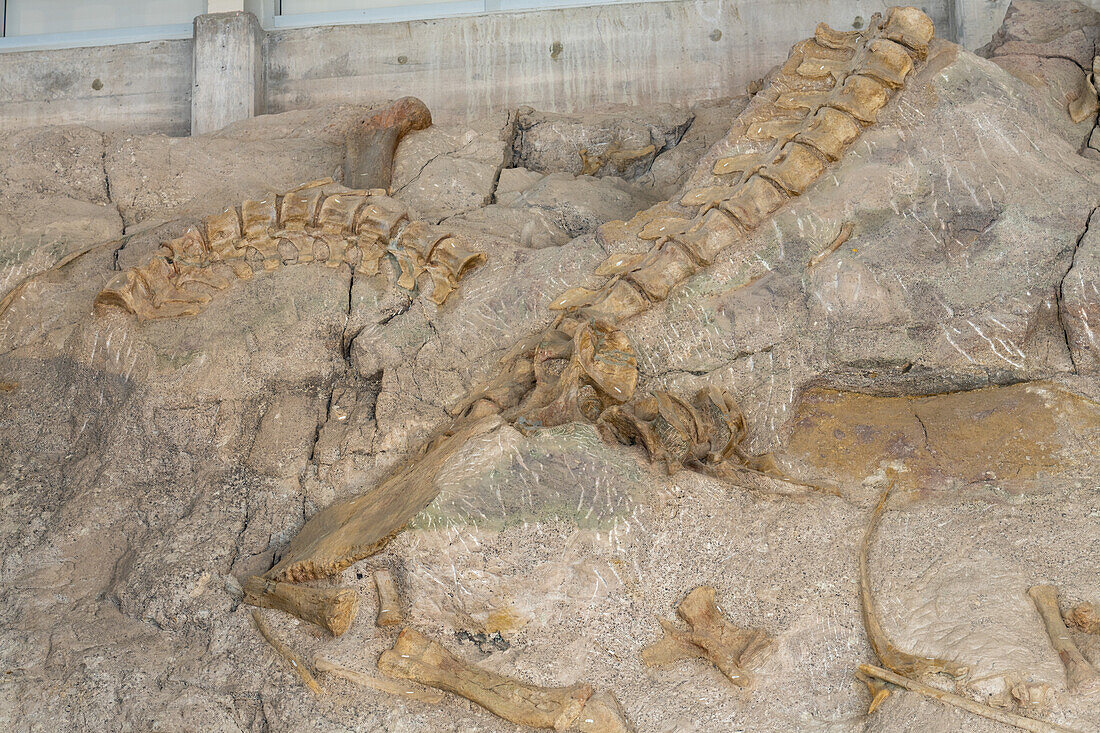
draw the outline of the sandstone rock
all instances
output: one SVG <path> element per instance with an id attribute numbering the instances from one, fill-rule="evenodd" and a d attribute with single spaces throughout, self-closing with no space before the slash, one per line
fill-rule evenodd
<path id="1" fill-rule="evenodd" d="M 979 49 L 978 54 L 990 59 L 1033 87 L 1044 90 L 1053 110 L 1044 110 L 1055 129 L 1075 146 L 1080 147 L 1086 143 L 1096 124 L 1095 116 L 1076 124 L 1066 114 L 1058 115 L 1057 110 L 1066 111 L 1068 105 L 1082 92 L 1085 74 L 1091 72 L 1094 58 L 1100 51 L 1100 13 L 1074 0 L 1058 0 L 1054 2 L 1042 2 L 1035 0 L 1013 0 L 1002 25 L 988 45 Z"/>
<path id="2" fill-rule="evenodd" d="M 571 115 L 541 112 L 528 107 L 519 109 L 515 120 L 516 130 L 513 145 L 513 165 L 545 173 L 611 175 L 630 180 L 646 172 L 657 155 L 677 144 L 692 122 L 691 114 L 667 105 L 655 105 L 642 110 L 635 108 L 617 108 L 592 115 Z M 581 154 L 582 149 L 590 161 L 587 169 Z"/>
<path id="3" fill-rule="evenodd" d="M 395 195 L 426 218 L 437 220 L 482 207 L 491 202 L 496 183 L 506 158 L 510 125 L 505 114 L 462 126 L 450 127 L 435 126 L 408 135 L 399 146 L 395 157 L 393 189 Z"/>

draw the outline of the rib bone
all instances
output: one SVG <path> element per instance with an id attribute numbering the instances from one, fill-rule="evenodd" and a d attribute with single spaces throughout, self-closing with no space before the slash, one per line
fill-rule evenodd
<path id="1" fill-rule="evenodd" d="M 750 687 L 755 679 L 748 669 L 760 665 L 770 652 L 773 638 L 761 629 L 743 629 L 728 622 L 716 605 L 714 587 L 700 586 L 691 591 L 677 607 L 677 612 L 690 628 L 685 632 L 666 620 L 659 619 L 666 636 L 642 650 L 642 658 L 648 666 L 664 666 L 684 659 L 703 658 L 717 666 L 729 680 L 739 687 Z"/>
<path id="2" fill-rule="evenodd" d="M 1059 611 L 1057 589 L 1049 584 L 1030 587 L 1028 593 L 1043 621 L 1052 645 L 1066 668 L 1068 687 L 1070 691 L 1093 693 L 1100 691 L 1100 674 L 1084 657 L 1073 641 Z"/>
<path id="3" fill-rule="evenodd" d="M 470 700 L 509 722 L 532 727 L 582 731 L 586 733 L 625 733 L 632 730 L 611 695 L 595 695 L 592 686 L 581 684 L 559 688 L 545 688 L 527 684 L 468 664 L 411 628 L 406 627 L 399 635 L 392 649 L 383 652 L 378 662 L 379 670 L 390 676 L 406 679 L 457 694 Z"/>

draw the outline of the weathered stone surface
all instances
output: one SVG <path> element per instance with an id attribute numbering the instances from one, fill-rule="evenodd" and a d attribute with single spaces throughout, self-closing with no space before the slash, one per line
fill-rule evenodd
<path id="1" fill-rule="evenodd" d="M 667 105 L 640 110 L 635 108 L 615 108 L 595 114 L 575 115 L 540 112 L 528 107 L 519 109 L 515 119 L 516 130 L 513 145 L 513 162 L 515 166 L 546 173 L 611 175 L 626 179 L 634 178 L 646 172 L 657 155 L 677 144 L 691 124 L 692 113 Z M 580 151 L 591 161 L 587 167 Z"/>
<path id="2" fill-rule="evenodd" d="M 498 176 L 508 161 L 511 126 L 508 115 L 498 115 L 462 126 L 436 126 L 408 135 L 399 147 L 395 157 L 393 191 L 395 196 L 427 218 L 437 220 L 482 207 L 491 203 Z"/>
<path id="3" fill-rule="evenodd" d="M 1094 58 L 1100 51 L 1100 12 L 1073 0 L 1057 0 L 1053 2 L 1034 0 L 1013 0 L 1007 12 L 1004 23 L 987 45 L 978 50 L 978 54 L 990 59 L 1030 85 L 1042 91 L 1051 109 L 1042 110 L 1056 131 L 1079 148 L 1086 143 L 1096 124 L 1096 115 L 1075 124 L 1066 111 L 1068 106 L 1083 89 L 1084 76 L 1091 72 Z"/>
<path id="4" fill-rule="evenodd" d="M 1100 338 L 1097 333 L 1100 328 L 1100 223 L 1098 211 L 1094 209 L 1088 219 L 1087 228 L 1077 241 L 1069 269 L 1060 284 L 1059 311 L 1067 345 L 1075 368 L 1082 374 L 1095 375 L 1100 372 Z"/>

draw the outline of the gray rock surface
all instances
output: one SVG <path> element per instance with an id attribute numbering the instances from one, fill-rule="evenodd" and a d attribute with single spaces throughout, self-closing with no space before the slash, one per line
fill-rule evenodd
<path id="1" fill-rule="evenodd" d="M 264 611 L 270 627 L 308 662 L 316 654 L 369 675 L 397 632 L 376 627 L 372 569 L 390 569 L 414 627 L 485 668 L 545 686 L 585 681 L 614 692 L 639 731 L 763 731 L 1010 730 L 898 691 L 871 717 L 855 667 L 874 658 L 863 631 L 856 585 L 858 543 L 889 468 L 901 477 L 872 548 L 871 570 L 885 628 L 900 648 L 972 664 L 975 696 L 1004 698 L 1016 683 L 1049 688 L 1054 705 L 1028 714 L 1086 731 L 1100 718 L 1096 701 L 1073 694 L 1024 594 L 1030 583 L 1055 583 L 1068 603 L 1099 599 L 1097 507 L 1100 499 L 1098 360 L 1090 331 L 1099 320 L 1100 240 L 1088 225 L 1100 192 L 1100 164 L 1078 154 L 1048 97 L 991 62 L 941 43 L 930 61 L 837 166 L 743 243 L 625 328 L 640 356 L 644 388 L 722 386 L 739 397 L 754 449 L 772 449 L 791 474 L 826 491 L 766 479 L 724 482 L 685 470 L 669 477 L 634 448 L 605 443 L 587 424 L 522 433 L 506 425 L 472 441 L 439 473 L 437 498 L 381 552 L 329 581 L 359 593 L 360 617 L 339 639 L 281 613 Z M 260 117 L 216 135 L 175 142 L 158 136 L 110 137 L 73 127 L 9 138 L 0 184 L 20 201 L 0 250 L 6 268 L 30 270 L 103 235 L 84 224 L 89 206 L 102 207 L 140 235 L 99 249 L 32 283 L 0 318 L 0 723 L 5 730 L 243 730 L 514 731 L 513 727 L 454 695 L 429 705 L 322 676 L 326 695 L 313 697 L 251 626 L 239 584 L 270 566 L 305 519 L 333 501 L 372 487 L 434 429 L 469 388 L 492 376 L 505 349 L 553 320 L 548 301 L 569 286 L 588 285 L 606 250 L 592 230 L 606 219 L 628 217 L 686 176 L 739 102 L 707 112 L 592 113 L 555 129 L 550 116 L 529 112 L 524 141 L 509 143 L 509 119 L 417 133 L 399 147 L 395 191 L 414 208 L 471 237 L 489 257 L 443 306 L 396 288 L 392 267 L 371 278 L 317 265 L 290 265 L 219 293 L 200 316 L 140 323 L 120 311 L 92 312 L 91 301 L 119 266 L 149 256 L 159 236 L 228 204 L 329 174 L 340 165 L 342 134 L 364 107 Z M 702 660 L 649 670 L 638 657 L 690 587 L 715 585 L 723 612 L 736 624 L 762 627 L 778 639 L 752 690 L 737 690 Z M 697 125 L 628 184 L 614 176 L 576 176 L 566 149 L 618 139 L 673 142 L 692 113 Z M 62 241 L 49 257 L 21 243 L 38 230 L 33 207 L 48 209 Z M 463 638 L 498 632 L 508 648 L 471 646 Z M 1100 643 L 1077 634 L 1085 655 L 1100 663 Z M 846 222 L 853 235 L 826 253 Z"/>

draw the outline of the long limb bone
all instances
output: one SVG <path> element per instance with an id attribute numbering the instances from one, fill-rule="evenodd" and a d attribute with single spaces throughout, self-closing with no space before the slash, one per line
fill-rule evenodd
<path id="1" fill-rule="evenodd" d="M 692 658 L 703 658 L 717 666 L 728 679 L 739 687 L 750 687 L 755 679 L 748 669 L 761 663 L 769 652 L 774 639 L 761 629 L 743 629 L 732 624 L 723 616 L 715 601 L 715 588 L 708 586 L 699 586 L 691 591 L 677 607 L 677 612 L 691 629 L 685 632 L 665 620 L 660 620 L 666 636 L 642 650 L 642 658 L 648 666 L 661 666 Z"/>
<path id="2" fill-rule="evenodd" d="M 257 575 L 247 580 L 244 586 L 244 602 L 250 605 L 278 609 L 325 628 L 335 636 L 339 636 L 346 632 L 355 617 L 358 605 L 358 598 L 354 591 L 348 588 L 334 589 L 317 589 L 263 579 Z"/>
<path id="3" fill-rule="evenodd" d="M 965 697 L 937 689 L 882 668 L 867 664 L 861 664 L 858 671 L 867 677 L 883 681 L 946 703 L 988 719 L 1037 733 L 1078 733 L 1071 729 L 996 709 Z"/>
<path id="4" fill-rule="evenodd" d="M 392 649 L 382 653 L 377 666 L 384 674 L 413 681 L 457 694 L 470 700 L 509 722 L 539 728 L 582 731 L 586 733 L 624 733 L 631 730 L 611 697 L 595 695 L 592 686 L 581 684 L 560 688 L 545 688 L 527 684 L 465 663 L 436 643 L 407 626 L 399 635 Z"/>
<path id="5" fill-rule="evenodd" d="M 1073 641 L 1059 611 L 1057 590 L 1054 586 L 1040 585 L 1029 588 L 1028 593 L 1043 621 L 1052 645 L 1066 668 L 1068 687 L 1070 691 L 1079 691 L 1091 694 L 1100 691 L 1100 674 L 1084 657 Z"/>
<path id="6" fill-rule="evenodd" d="M 431 114 L 422 101 L 413 97 L 405 97 L 366 120 L 346 135 L 345 184 L 354 189 L 389 189 L 392 181 L 394 153 L 401 138 L 410 131 L 424 129 L 431 125 Z"/>

